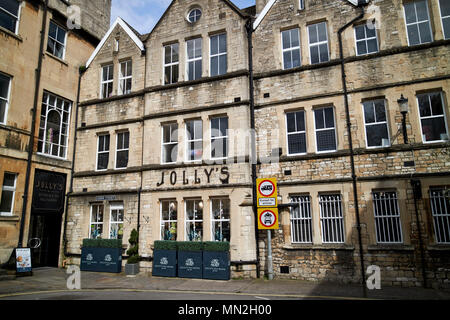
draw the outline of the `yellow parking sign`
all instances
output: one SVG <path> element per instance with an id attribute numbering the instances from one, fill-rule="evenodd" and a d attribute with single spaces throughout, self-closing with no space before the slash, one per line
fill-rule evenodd
<path id="1" fill-rule="evenodd" d="M 277 182 L 276 178 L 262 178 L 256 180 L 257 190 L 257 207 L 260 208 L 268 207 L 275 208 L 277 207 Z"/>

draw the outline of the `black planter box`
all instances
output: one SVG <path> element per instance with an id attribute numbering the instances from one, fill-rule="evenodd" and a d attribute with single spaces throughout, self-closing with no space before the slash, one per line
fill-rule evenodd
<path id="1" fill-rule="evenodd" d="M 177 277 L 177 251 L 173 250 L 154 250 L 153 264 L 152 269 L 152 276 L 171 277 Z"/>
<path id="2" fill-rule="evenodd" d="M 196 278 L 201 279 L 202 277 L 203 264 L 202 257 L 203 255 L 201 251 L 178 251 L 178 277 L 185 278 Z"/>
<path id="3" fill-rule="evenodd" d="M 225 252 L 203 251 L 203 279 L 222 280 L 230 280 L 230 261 L 229 252 Z"/>
<path id="4" fill-rule="evenodd" d="M 125 264 L 125 274 L 128 275 L 137 275 L 140 271 L 139 263 L 129 264 Z"/>
<path id="5" fill-rule="evenodd" d="M 116 273 L 120 273 L 122 269 L 122 261 L 121 248 L 103 248 L 83 247 L 82 249 L 80 269 L 82 271 L 105 272 Z"/>

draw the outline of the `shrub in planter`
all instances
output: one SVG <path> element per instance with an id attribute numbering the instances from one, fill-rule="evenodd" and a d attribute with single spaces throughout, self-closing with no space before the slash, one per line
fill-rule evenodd
<path id="1" fill-rule="evenodd" d="M 230 246 L 229 242 L 203 242 L 203 279 L 224 280 L 230 280 L 230 256 L 229 252 Z"/>
<path id="2" fill-rule="evenodd" d="M 136 229 L 133 229 L 130 235 L 129 241 L 130 245 L 130 247 L 127 251 L 128 258 L 125 267 L 125 271 L 127 275 L 135 275 L 139 273 L 139 264 L 140 258 L 138 254 L 138 233 Z"/>
<path id="3" fill-rule="evenodd" d="M 122 266 L 122 256 L 121 252 L 122 240 L 118 239 L 83 239 L 81 262 L 80 269 L 83 271 L 108 272 L 120 273 Z"/>
<path id="4" fill-rule="evenodd" d="M 97 248 L 121 248 L 122 246 L 122 240 L 120 239 L 83 239 L 82 246 L 84 248 L 92 247 Z"/>
<path id="5" fill-rule="evenodd" d="M 177 275 L 177 245 L 176 241 L 168 241 L 155 241 L 154 244 L 153 262 L 152 273 L 153 276 L 176 277 Z"/>
<path id="6" fill-rule="evenodd" d="M 202 278 L 203 248 L 203 242 L 194 242 L 186 241 L 177 243 L 178 259 L 178 276 L 184 278 Z"/>

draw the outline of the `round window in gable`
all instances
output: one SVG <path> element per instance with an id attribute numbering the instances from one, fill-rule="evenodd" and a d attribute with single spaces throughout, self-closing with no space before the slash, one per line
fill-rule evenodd
<path id="1" fill-rule="evenodd" d="M 190 23 L 194 23 L 198 21 L 201 17 L 202 13 L 200 9 L 199 8 L 195 8 L 190 11 L 187 18 Z"/>

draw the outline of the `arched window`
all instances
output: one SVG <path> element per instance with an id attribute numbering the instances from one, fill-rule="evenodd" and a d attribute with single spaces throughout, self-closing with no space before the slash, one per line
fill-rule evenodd
<path id="1" fill-rule="evenodd" d="M 38 152 L 60 158 L 66 158 L 67 152 L 69 123 L 71 107 L 71 102 L 46 92 L 44 92 L 41 114 L 38 145 Z"/>
<path id="2" fill-rule="evenodd" d="M 58 111 L 52 110 L 47 113 L 46 136 L 46 150 L 50 155 L 58 156 L 58 152 L 57 145 L 60 141 L 61 117 Z"/>

